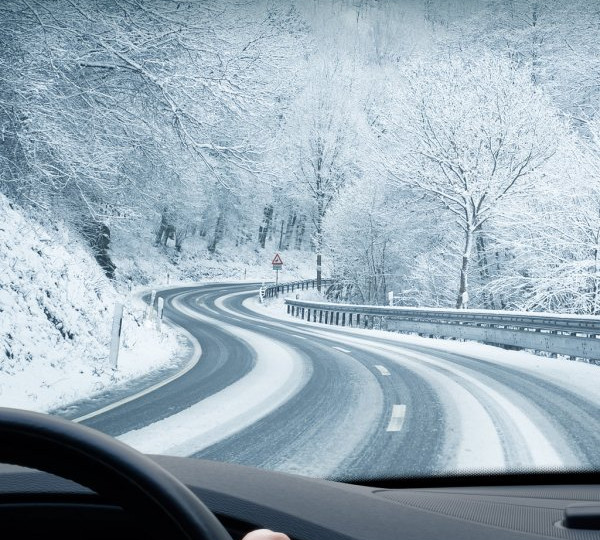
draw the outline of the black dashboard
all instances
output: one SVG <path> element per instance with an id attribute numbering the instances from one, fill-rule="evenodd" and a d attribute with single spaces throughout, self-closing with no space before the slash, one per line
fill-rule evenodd
<path id="1" fill-rule="evenodd" d="M 531 538 L 599 539 L 600 531 L 594 519 L 600 509 L 600 484 L 491 486 L 417 487 L 402 489 L 362 486 L 309 478 L 213 461 L 157 456 L 153 456 L 154 460 L 187 485 L 219 518 L 234 538 L 239 538 L 252 529 L 264 527 L 285 532 L 296 540 L 375 540 L 444 538 L 453 539 L 470 539 L 481 538 L 511 540 Z M 152 531 L 144 530 L 143 523 L 133 522 L 118 508 L 75 483 L 46 473 L 12 466 L 3 466 L 0 470 L 0 519 L 6 533 L 8 525 L 18 538 L 60 534 L 64 538 L 131 538 L 152 536 Z M 571 527 L 565 527 L 565 510 L 573 507 Z"/>

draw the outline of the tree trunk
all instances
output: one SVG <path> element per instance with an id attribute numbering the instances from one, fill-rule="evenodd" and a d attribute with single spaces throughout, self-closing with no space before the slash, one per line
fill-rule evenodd
<path id="1" fill-rule="evenodd" d="M 290 215 L 287 221 L 285 229 L 283 241 L 281 249 L 284 250 L 288 250 L 291 243 L 292 237 L 297 219 L 297 214 L 294 210 Z"/>
<path id="2" fill-rule="evenodd" d="M 305 217 L 301 216 L 296 227 L 295 249 L 300 250 L 302 246 L 305 229 Z"/>
<path id="3" fill-rule="evenodd" d="M 278 250 L 280 251 L 282 250 L 283 240 L 284 224 L 284 220 L 281 220 L 280 234 L 278 246 Z"/>
<path id="4" fill-rule="evenodd" d="M 593 285 L 591 307 L 590 311 L 592 315 L 598 315 L 598 308 L 600 292 L 599 274 L 600 252 L 597 244 L 593 251 L 594 259 L 594 268 Z M 598 242 L 598 239 L 595 240 Z"/>
<path id="5" fill-rule="evenodd" d="M 160 225 L 155 238 L 155 243 L 157 246 L 161 244 L 167 228 L 168 226 L 168 221 L 166 213 L 166 208 L 161 215 L 161 220 Z"/>
<path id="6" fill-rule="evenodd" d="M 223 216 L 220 212 L 215 226 L 215 230 L 214 234 L 213 239 L 207 249 L 211 254 L 215 253 L 217 245 L 222 238 L 224 230 Z"/>
<path id="7" fill-rule="evenodd" d="M 467 307 L 469 298 L 468 295 L 468 274 L 470 257 L 472 249 L 473 237 L 473 232 L 470 228 L 465 231 L 465 244 L 463 252 L 460 274 L 459 290 L 456 305 L 456 309 L 463 309 Z"/>
<path id="8" fill-rule="evenodd" d="M 485 241 L 481 231 L 478 231 L 476 242 L 477 259 L 482 285 L 482 294 L 484 306 L 487 309 L 493 309 L 494 305 L 492 293 L 486 291 L 486 287 L 489 282 L 489 272 Z"/>
<path id="9" fill-rule="evenodd" d="M 267 237 L 270 227 L 272 219 L 273 213 L 273 205 L 268 205 L 264 208 L 263 215 L 263 219 L 259 229 L 258 238 L 259 244 L 264 250 L 265 246 Z"/>
<path id="10" fill-rule="evenodd" d="M 320 195 L 317 199 L 317 210 L 316 233 L 315 239 L 316 257 L 316 267 L 317 289 L 320 293 L 321 290 L 322 270 L 322 254 L 323 240 L 322 235 L 324 211 L 324 204 L 323 197 Z"/>

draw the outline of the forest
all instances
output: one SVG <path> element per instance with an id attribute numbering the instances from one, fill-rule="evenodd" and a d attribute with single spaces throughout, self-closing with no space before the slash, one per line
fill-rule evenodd
<path id="1" fill-rule="evenodd" d="M 130 257 L 140 259 L 166 253 L 174 267 L 189 250 L 207 259 L 244 246 L 270 257 L 274 251 L 301 251 L 316 264 L 321 258 L 329 276 L 343 283 L 353 303 L 383 304 L 392 290 L 398 305 L 519 310 L 596 314 L 600 313 L 600 4 L 586 0 L 303 0 L 287 1 L 3 0 L 0 9 L 0 194 L 42 221 L 60 220 L 86 243 L 106 275 L 113 280 L 131 279 L 110 257 L 118 237 L 140 238 Z"/>

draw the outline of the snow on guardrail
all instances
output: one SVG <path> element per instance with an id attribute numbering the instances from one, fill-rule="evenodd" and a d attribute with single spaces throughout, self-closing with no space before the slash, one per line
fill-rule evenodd
<path id="1" fill-rule="evenodd" d="M 376 327 L 401 332 L 416 333 L 423 336 L 474 340 L 489 344 L 518 349 L 528 349 L 590 360 L 600 364 L 600 317 L 557 314 L 481 310 L 467 310 L 339 304 L 287 299 L 285 302 L 288 314 L 313 322 L 332 325 L 367 328 Z"/>
<path id="2" fill-rule="evenodd" d="M 311 280 L 301 280 L 297 281 L 262 287 L 259 295 L 261 299 L 276 297 L 281 293 L 287 293 L 302 290 L 317 289 L 317 282 L 316 278 Z M 334 283 L 334 279 L 321 279 L 321 287 L 328 287 Z"/>

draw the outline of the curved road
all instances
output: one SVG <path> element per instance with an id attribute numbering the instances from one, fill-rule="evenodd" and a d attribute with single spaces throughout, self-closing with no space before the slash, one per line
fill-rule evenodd
<path id="1" fill-rule="evenodd" d="M 147 394 L 85 419 L 83 423 L 120 438 L 146 452 L 195 456 L 318 476 L 341 478 L 430 474 L 441 471 L 571 468 L 600 463 L 600 403 L 570 388 L 566 378 L 564 383 L 519 367 L 403 342 L 372 333 L 302 322 L 255 307 L 256 284 L 213 284 L 162 291 L 167 319 L 187 330 L 202 346 L 200 361 L 182 376 Z M 600 369 L 590 365 L 590 375 L 600 377 Z"/>

